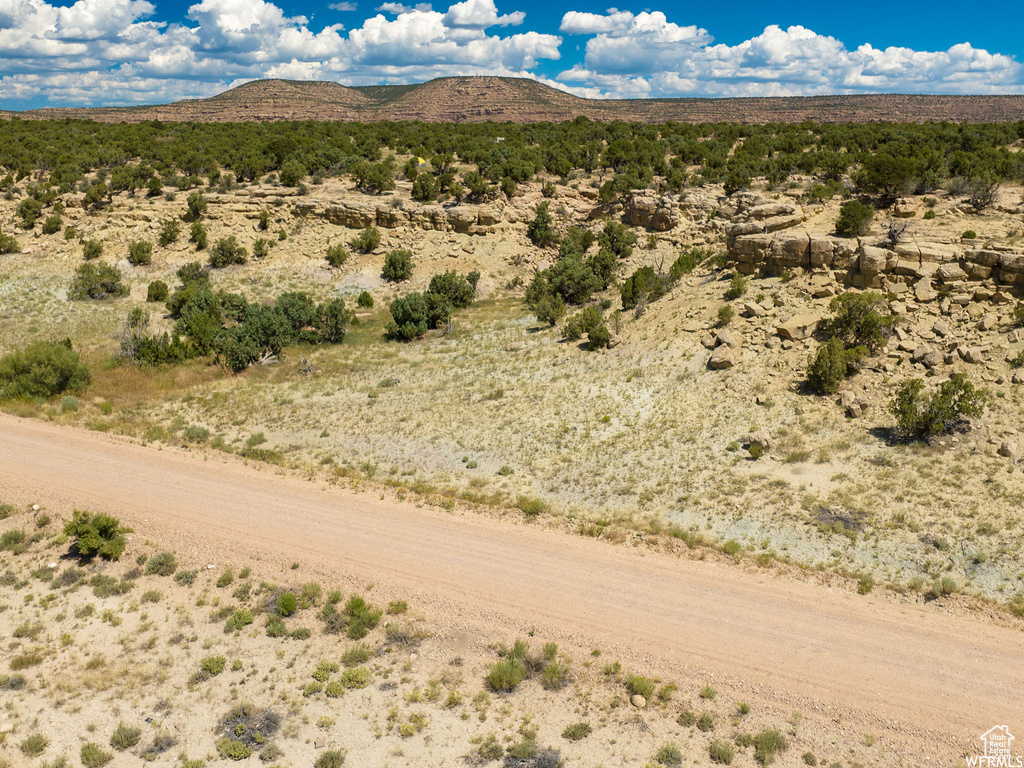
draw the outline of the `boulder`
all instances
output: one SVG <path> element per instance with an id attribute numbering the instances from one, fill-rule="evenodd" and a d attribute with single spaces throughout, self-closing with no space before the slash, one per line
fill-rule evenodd
<path id="1" fill-rule="evenodd" d="M 862 246 L 859 262 L 859 268 L 861 272 L 868 275 L 877 274 L 885 271 L 891 252 L 883 249 L 872 246 Z"/>
<path id="2" fill-rule="evenodd" d="M 725 345 L 734 348 L 741 346 L 741 340 L 739 336 L 728 328 L 725 328 L 718 332 L 716 339 L 716 346 Z"/>
<path id="3" fill-rule="evenodd" d="M 708 362 L 708 367 L 714 370 L 721 370 L 733 367 L 736 363 L 736 356 L 731 347 L 726 344 L 722 344 L 714 349 Z"/>
<path id="4" fill-rule="evenodd" d="M 637 226 L 656 231 L 667 231 L 673 229 L 679 224 L 680 220 L 675 203 L 668 197 L 659 197 L 649 192 L 631 194 L 625 201 L 625 215 L 631 225 Z"/>
<path id="5" fill-rule="evenodd" d="M 909 198 L 905 198 L 897 201 L 892 214 L 897 218 L 912 218 L 916 215 L 918 208 L 917 202 Z"/>
<path id="6" fill-rule="evenodd" d="M 956 262 L 949 262 L 939 265 L 933 275 L 944 283 L 962 282 L 967 279 L 968 275 Z"/>
<path id="7" fill-rule="evenodd" d="M 806 233 L 778 236 L 773 245 L 772 254 L 772 260 L 781 266 L 806 266 L 810 264 L 810 238 Z"/>
<path id="8" fill-rule="evenodd" d="M 802 314 L 793 316 L 788 320 L 777 327 L 777 332 L 783 339 L 792 340 L 802 340 L 808 338 L 816 331 L 820 318 L 814 315 L 806 314 Z"/>
<path id="9" fill-rule="evenodd" d="M 771 449 L 773 442 L 769 434 L 764 429 L 748 434 L 746 441 L 748 445 L 753 446 L 755 445 L 760 447 L 764 451 Z"/>
<path id="10" fill-rule="evenodd" d="M 646 699 L 644 697 L 637 694 L 634 694 L 630 699 L 631 704 L 638 709 L 642 709 L 646 707 L 647 703 Z"/>
<path id="11" fill-rule="evenodd" d="M 977 324 L 978 329 L 982 331 L 988 331 L 996 327 L 998 321 L 996 315 L 991 313 L 986 313 Z"/>
<path id="12" fill-rule="evenodd" d="M 758 304 L 753 302 L 744 302 L 743 307 L 742 314 L 748 317 L 760 317 L 766 314 L 766 310 Z"/>
<path id="13" fill-rule="evenodd" d="M 998 455 L 1012 459 L 1016 458 L 1017 454 L 1016 447 L 1011 443 L 1007 441 L 1003 441 L 997 451 Z"/>

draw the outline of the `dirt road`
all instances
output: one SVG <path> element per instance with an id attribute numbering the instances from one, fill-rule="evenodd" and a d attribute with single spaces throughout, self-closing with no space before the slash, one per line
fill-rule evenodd
<path id="1" fill-rule="evenodd" d="M 929 757 L 945 765 L 974 748 L 978 735 L 999 723 L 1024 733 L 1024 632 L 923 606 L 895 603 L 880 595 L 859 596 L 727 565 L 689 561 L 471 514 L 450 513 L 309 482 L 267 466 L 248 466 L 235 458 L 145 447 L 123 439 L 0 415 L 0 497 L 107 510 L 133 525 L 141 536 L 173 545 L 195 564 L 237 562 L 253 555 L 282 565 L 299 560 L 307 568 L 356 585 L 372 581 L 381 593 L 405 597 L 452 628 L 468 628 L 494 641 L 536 625 L 539 636 L 554 636 L 581 649 L 600 648 L 680 680 L 709 681 L 786 714 L 796 710 L 850 733 L 883 732 L 906 749 L 903 759 Z"/>

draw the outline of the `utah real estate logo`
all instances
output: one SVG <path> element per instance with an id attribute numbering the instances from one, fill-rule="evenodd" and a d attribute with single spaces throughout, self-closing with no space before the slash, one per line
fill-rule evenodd
<path id="1" fill-rule="evenodd" d="M 1013 742 L 1015 738 L 1010 732 L 1007 725 L 997 725 L 979 737 L 983 746 L 982 755 L 966 756 L 967 765 L 971 768 L 1024 768 L 1024 755 L 1013 753 Z"/>

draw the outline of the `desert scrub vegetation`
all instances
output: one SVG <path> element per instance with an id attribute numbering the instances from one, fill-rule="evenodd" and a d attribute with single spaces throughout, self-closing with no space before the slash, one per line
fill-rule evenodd
<path id="1" fill-rule="evenodd" d="M 901 382 L 889 404 L 889 409 L 896 421 L 896 434 L 905 439 L 923 439 L 957 430 L 963 426 L 967 419 L 980 417 L 986 405 L 986 394 L 975 387 L 964 373 L 954 373 L 933 392 L 926 392 L 924 380 L 916 378 Z"/>
<path id="2" fill-rule="evenodd" d="M 60 343 L 34 342 L 23 349 L 0 356 L 0 399 L 25 398 L 48 398 L 67 392 L 81 392 L 91 381 L 90 370 L 73 348 L 69 338 Z"/>
<path id="3" fill-rule="evenodd" d="M 97 556 L 106 560 L 118 560 L 124 552 L 126 545 L 125 533 L 131 531 L 122 526 L 118 519 L 104 513 L 91 513 L 85 510 L 75 510 L 71 521 L 64 526 L 64 535 L 73 538 L 73 548 L 81 558 L 88 560 Z"/>

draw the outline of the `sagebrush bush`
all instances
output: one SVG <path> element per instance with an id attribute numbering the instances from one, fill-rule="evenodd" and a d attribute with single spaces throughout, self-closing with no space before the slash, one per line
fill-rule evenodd
<path id="1" fill-rule="evenodd" d="M 328 246 L 326 250 L 326 261 L 331 267 L 338 268 L 344 265 L 350 256 L 349 251 L 340 243 Z"/>
<path id="2" fill-rule="evenodd" d="M 48 398 L 68 391 L 77 392 L 83 390 L 89 383 L 91 378 L 89 368 L 72 348 L 70 339 L 60 343 L 37 341 L 24 348 L 0 357 L 0 399 L 37 397 Z"/>
<path id="3" fill-rule="evenodd" d="M 141 739 L 142 733 L 141 728 L 134 726 L 130 726 L 121 720 L 111 736 L 110 743 L 116 750 L 123 751 L 137 745 Z"/>
<path id="4" fill-rule="evenodd" d="M 113 754 L 104 750 L 94 743 L 87 743 L 81 747 L 80 756 L 84 768 L 100 768 L 112 760 L 114 756 Z"/>
<path id="5" fill-rule="evenodd" d="M 776 729 L 765 729 L 753 737 L 753 744 L 755 748 L 754 757 L 759 764 L 766 766 L 774 762 L 777 753 L 788 749 L 788 743 L 784 736 Z"/>
<path id="6" fill-rule="evenodd" d="M 130 289 L 122 282 L 123 278 L 121 271 L 112 265 L 102 263 L 96 264 L 86 261 L 77 268 L 69 290 L 69 297 L 74 300 L 118 298 L 128 295 Z"/>
<path id="7" fill-rule="evenodd" d="M 177 569 L 177 563 L 175 555 L 171 552 L 165 551 L 151 557 L 146 564 L 146 573 L 149 575 L 172 576 Z"/>
<path id="8" fill-rule="evenodd" d="M 578 741 L 583 739 L 590 735 L 592 728 L 589 723 L 584 721 L 572 724 L 566 727 L 562 733 L 562 737 L 571 741 Z"/>
<path id="9" fill-rule="evenodd" d="M 527 676 L 524 666 L 518 659 L 509 658 L 498 661 L 492 666 L 485 679 L 486 686 L 491 690 L 498 693 L 509 693 L 525 680 Z"/>
<path id="10" fill-rule="evenodd" d="M 73 545 L 80 557 L 88 559 L 97 556 L 107 560 L 118 560 L 123 553 L 126 546 L 125 533 L 131 530 L 121 526 L 120 521 L 115 517 L 102 513 L 93 514 L 84 510 L 74 510 L 72 520 L 64 526 L 64 535 L 75 538 Z"/>

